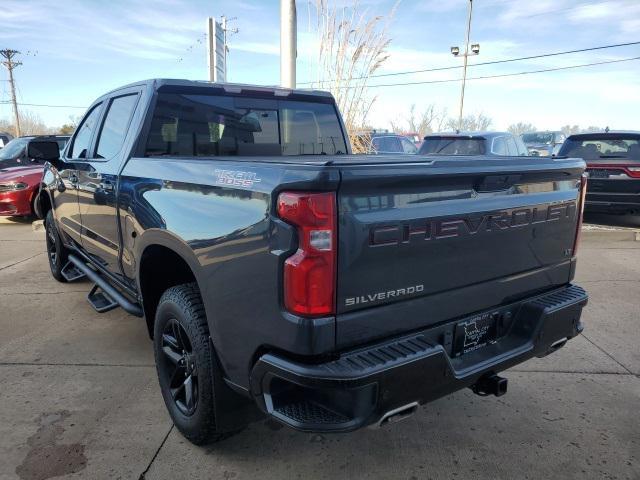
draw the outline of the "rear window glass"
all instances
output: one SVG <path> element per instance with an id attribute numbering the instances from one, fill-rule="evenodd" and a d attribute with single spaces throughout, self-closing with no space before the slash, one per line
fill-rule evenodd
<path id="1" fill-rule="evenodd" d="M 559 154 L 565 156 L 582 158 L 585 160 L 593 160 L 603 158 L 622 158 L 640 161 L 640 136 L 618 135 L 604 135 L 600 137 L 594 136 L 570 138 L 566 140 Z"/>
<path id="2" fill-rule="evenodd" d="M 387 136 L 382 137 L 374 137 L 372 140 L 372 146 L 375 152 L 380 153 L 402 153 L 403 151 L 402 146 L 397 137 Z"/>
<path id="3" fill-rule="evenodd" d="M 485 140 L 481 138 L 442 137 L 426 137 L 420 149 L 419 154 L 450 155 L 485 155 Z"/>
<path id="4" fill-rule="evenodd" d="M 554 142 L 554 134 L 551 132 L 536 132 L 532 133 L 527 133 L 522 135 L 522 139 L 525 143 L 532 144 L 550 144 Z"/>
<path id="5" fill-rule="evenodd" d="M 146 156 L 166 155 L 171 156 L 256 156 L 346 154 L 345 142 L 335 108 L 332 104 L 282 100 L 254 99 L 216 95 L 192 95 L 169 93 L 161 93 L 158 98 L 146 147 Z"/>

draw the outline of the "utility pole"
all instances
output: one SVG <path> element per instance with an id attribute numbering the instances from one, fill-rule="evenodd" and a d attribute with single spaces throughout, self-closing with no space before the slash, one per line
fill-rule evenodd
<path id="1" fill-rule="evenodd" d="M 280 68 L 281 86 L 287 88 L 296 88 L 296 67 L 297 45 L 297 17 L 295 0 L 280 0 Z"/>
<path id="2" fill-rule="evenodd" d="M 13 106 L 16 138 L 21 135 L 20 127 L 19 114 L 17 104 L 15 89 L 15 84 L 13 74 L 13 69 L 18 66 L 22 65 L 22 62 L 14 61 L 14 57 L 20 53 L 19 51 L 8 49 L 0 50 L 0 55 L 5 59 L 1 62 L 7 69 L 9 74 L 9 78 L 11 94 L 11 99 Z"/>
<path id="3" fill-rule="evenodd" d="M 471 45 L 471 54 L 469 51 L 470 33 L 472 16 L 473 0 L 469 0 L 465 46 L 463 70 L 463 75 L 459 111 L 458 131 L 462 129 L 464 99 L 468 61 L 468 57 L 478 55 L 480 50 L 480 44 L 475 44 Z M 451 47 L 451 52 L 455 57 L 459 56 L 459 47 Z"/>

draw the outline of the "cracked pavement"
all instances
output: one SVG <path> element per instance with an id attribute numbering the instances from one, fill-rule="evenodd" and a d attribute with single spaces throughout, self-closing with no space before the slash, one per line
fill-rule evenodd
<path id="1" fill-rule="evenodd" d="M 590 302 L 583 315 L 586 332 L 553 355 L 525 363 L 503 374 L 510 379 L 507 396 L 479 398 L 466 389 L 422 407 L 414 417 L 381 430 L 366 429 L 347 435 L 323 435 L 298 433 L 272 421 L 260 421 L 224 442 L 204 448 L 192 446 L 172 426 L 157 385 L 151 345 L 143 322 L 118 310 L 98 315 L 86 301 L 90 283 L 60 284 L 51 278 L 44 253 L 44 233 L 34 232 L 28 222 L 0 218 L 0 479 L 95 478 L 153 479 L 176 478 L 313 478 L 490 479 L 561 478 L 565 479 L 640 478 L 640 275 L 640 241 L 608 241 L 601 235 L 583 236 L 576 281 L 589 291 Z"/>

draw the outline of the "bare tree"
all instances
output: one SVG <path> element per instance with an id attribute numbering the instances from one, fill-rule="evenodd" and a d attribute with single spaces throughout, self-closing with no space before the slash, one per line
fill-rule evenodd
<path id="1" fill-rule="evenodd" d="M 590 126 L 583 128 L 578 125 L 565 125 L 560 129 L 565 135 L 569 135 L 581 133 L 586 133 L 601 132 L 605 130 L 604 128 L 597 126 Z"/>
<path id="2" fill-rule="evenodd" d="M 319 46 L 318 59 L 318 77 L 315 84 L 318 88 L 328 90 L 332 93 L 343 116 L 354 152 L 366 152 L 369 146 L 362 143 L 362 136 L 357 135 L 366 124 L 368 114 L 376 97 L 369 94 L 369 82 L 371 75 L 378 71 L 388 58 L 388 47 L 391 41 L 387 34 L 389 23 L 394 15 L 397 2 L 386 16 L 370 16 L 368 9 L 362 9 L 357 0 L 350 7 L 329 6 L 329 0 L 316 0 L 318 42 Z"/>
<path id="3" fill-rule="evenodd" d="M 20 131 L 22 135 L 44 135 L 54 133 L 58 130 L 57 129 L 48 127 L 37 113 L 24 109 L 19 112 Z M 0 122 L 0 131 L 15 131 L 13 122 L 10 122 L 3 118 Z"/>
<path id="4" fill-rule="evenodd" d="M 463 117 L 461 131 L 480 131 L 487 130 L 492 125 L 493 121 L 492 119 L 481 112 L 475 114 L 471 114 Z M 446 129 L 457 130 L 459 127 L 458 119 L 451 117 L 446 122 Z"/>
<path id="5" fill-rule="evenodd" d="M 405 132 L 417 133 L 420 137 L 424 137 L 426 134 L 441 130 L 447 118 L 447 113 L 446 109 L 438 109 L 435 104 L 430 104 L 422 111 L 418 112 L 415 104 L 412 104 L 407 115 L 398 120 L 390 122 L 393 130 L 398 133 Z"/>
<path id="6" fill-rule="evenodd" d="M 519 123 L 511 124 L 507 129 L 507 131 L 515 135 L 520 135 L 524 133 L 537 131 L 537 128 L 533 124 L 529 123 L 517 122 Z"/>
<path id="7" fill-rule="evenodd" d="M 577 125 L 572 125 L 574 126 L 569 125 L 565 125 L 560 129 L 565 135 L 569 135 L 579 133 L 581 130 L 579 126 Z"/>

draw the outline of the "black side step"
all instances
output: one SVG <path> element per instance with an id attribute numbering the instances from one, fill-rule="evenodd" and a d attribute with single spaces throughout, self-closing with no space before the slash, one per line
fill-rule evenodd
<path id="1" fill-rule="evenodd" d="M 88 295 L 87 294 L 87 299 L 89 302 L 98 313 L 103 313 L 111 310 L 116 308 L 120 305 L 114 300 L 105 292 L 101 289 L 99 285 L 95 284 Z"/>
<path id="2" fill-rule="evenodd" d="M 79 280 L 84 278 L 87 276 L 70 261 L 69 260 L 60 272 L 67 282 L 71 282 Z"/>
<path id="3" fill-rule="evenodd" d="M 142 317 L 143 313 L 141 306 L 137 303 L 132 302 L 110 284 L 97 272 L 91 268 L 79 258 L 73 254 L 70 254 L 68 258 L 70 261 L 102 290 L 102 294 L 106 294 L 110 300 L 115 302 L 127 312 L 135 316 Z"/>

